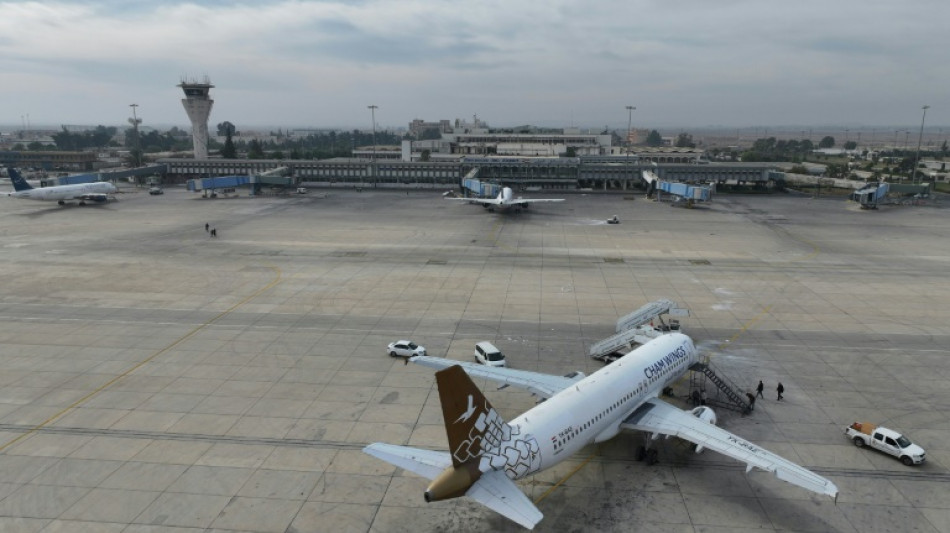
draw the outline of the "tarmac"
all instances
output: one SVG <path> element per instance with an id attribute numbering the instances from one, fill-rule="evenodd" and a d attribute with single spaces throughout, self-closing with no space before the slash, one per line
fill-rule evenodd
<path id="1" fill-rule="evenodd" d="M 361 453 L 366 444 L 379 441 L 445 450 L 446 440 L 433 371 L 386 355 L 386 344 L 405 337 L 425 346 L 430 355 L 471 361 L 475 341 L 489 340 L 505 352 L 511 367 L 559 374 L 600 369 L 604 364 L 586 356 L 589 345 L 612 334 L 617 318 L 655 299 L 667 298 L 691 310 L 681 324 L 723 374 L 750 391 L 763 379 L 766 393 L 749 416 L 718 408 L 719 425 L 835 481 L 841 491 L 837 501 L 817 496 L 710 451 L 697 455 L 677 439 L 658 440 L 659 463 L 650 467 L 633 457 L 644 435 L 623 434 L 519 484 L 545 515 L 536 531 L 740 532 L 747 531 L 865 532 L 888 531 L 950 532 L 950 226 L 947 205 L 889 206 L 866 212 L 841 199 L 786 195 L 717 195 L 711 204 L 688 210 L 646 200 L 640 195 L 565 194 L 568 201 L 511 213 L 490 213 L 478 206 L 442 200 L 440 192 L 329 190 L 328 194 L 205 199 L 176 187 L 157 197 L 130 188 L 108 205 L 68 206 L 0 198 L 0 532 L 127 532 L 520 531 L 521 527 L 467 499 L 426 504 L 425 480 Z M 856 420 L 897 428 L 926 449 L 928 461 L 915 468 L 847 441 L 843 428 Z M 531 394 L 475 380 L 502 415 L 509 419 L 535 405 Z M 670 401 L 684 407 L 685 381 Z M 785 401 L 775 401 L 777 382 L 785 385 Z"/>

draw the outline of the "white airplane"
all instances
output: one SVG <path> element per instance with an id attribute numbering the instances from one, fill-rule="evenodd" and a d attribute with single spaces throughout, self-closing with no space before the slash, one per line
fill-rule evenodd
<path id="1" fill-rule="evenodd" d="M 638 430 L 650 434 L 655 441 L 660 435 L 675 436 L 696 444 L 696 453 L 708 448 L 746 463 L 746 473 L 756 468 L 771 472 L 779 479 L 819 494 L 837 497 L 838 489 L 831 481 L 716 426 L 716 415 L 707 405 L 684 411 L 658 398 L 661 391 L 682 376 L 699 359 L 692 340 L 682 333 L 670 333 L 652 340 L 589 376 L 578 372 L 565 377 L 430 357 L 412 357 L 412 362 L 439 369 L 436 376 L 450 450 L 442 452 L 376 442 L 364 448 L 365 453 L 431 480 L 423 495 L 427 502 L 466 496 L 531 530 L 544 516 L 514 482 L 560 463 L 590 444 L 608 440 L 623 430 Z M 471 380 L 469 375 L 524 388 L 546 400 L 509 422 L 504 421 Z M 657 450 L 641 447 L 638 452 L 654 463 Z M 474 405 L 474 416 L 465 417 L 470 405 Z"/>
<path id="2" fill-rule="evenodd" d="M 518 197 L 514 199 L 512 189 L 504 186 L 496 198 L 462 198 L 450 197 L 445 199 L 452 200 L 463 201 L 480 204 L 488 210 L 493 211 L 497 208 L 504 209 L 511 207 L 527 208 L 532 203 L 562 202 L 565 199 L 534 199 Z"/>
<path id="3" fill-rule="evenodd" d="M 44 201 L 57 201 L 59 205 L 64 205 L 66 201 L 78 200 L 80 205 L 85 205 L 86 200 L 99 203 L 108 201 L 110 195 L 115 194 L 117 189 L 114 185 L 106 182 L 99 182 L 79 184 L 35 188 L 28 184 L 25 179 L 12 167 L 7 170 L 14 188 L 14 192 L 8 193 L 10 197 Z"/>

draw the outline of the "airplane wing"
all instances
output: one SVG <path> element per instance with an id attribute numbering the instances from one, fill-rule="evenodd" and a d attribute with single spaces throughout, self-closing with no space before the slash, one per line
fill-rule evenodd
<path id="1" fill-rule="evenodd" d="M 536 395 L 546 399 L 584 378 L 584 374 L 579 372 L 566 376 L 558 376 L 523 370 L 519 370 L 500 367 L 490 367 L 479 364 L 437 357 L 425 356 L 414 356 L 408 360 L 414 363 L 441 370 L 455 365 L 462 366 L 466 373 L 473 377 L 488 379 L 506 385 L 510 385 L 525 389 Z"/>
<path id="2" fill-rule="evenodd" d="M 479 503 L 531 530 L 544 516 L 514 482 L 502 471 L 493 470 L 483 474 L 473 486 L 465 494 Z"/>
<path id="3" fill-rule="evenodd" d="M 837 497 L 838 489 L 831 481 L 812 472 L 805 468 L 768 451 L 727 431 L 694 416 L 688 411 L 682 410 L 658 399 L 652 399 L 643 404 L 621 423 L 621 428 L 675 436 L 720 453 L 745 463 L 747 473 L 754 467 L 774 473 L 777 478 L 816 493 Z"/>
<path id="4" fill-rule="evenodd" d="M 92 201 L 97 202 L 104 202 L 108 201 L 108 195 L 101 193 L 86 193 L 75 196 L 76 199 Z"/>
<path id="5" fill-rule="evenodd" d="M 565 199 L 536 199 L 518 198 L 513 198 L 511 201 L 512 204 L 543 203 L 550 202 L 563 202 Z"/>
<path id="6" fill-rule="evenodd" d="M 483 204 L 488 205 L 500 205 L 501 201 L 496 198 L 480 198 L 458 197 L 446 197 L 445 200 L 463 201 L 471 203 Z"/>
<path id="7" fill-rule="evenodd" d="M 383 443 L 374 443 L 365 447 L 363 451 L 368 454 L 400 468 L 407 470 L 430 480 L 434 479 L 453 463 L 449 452 L 441 452 Z"/>

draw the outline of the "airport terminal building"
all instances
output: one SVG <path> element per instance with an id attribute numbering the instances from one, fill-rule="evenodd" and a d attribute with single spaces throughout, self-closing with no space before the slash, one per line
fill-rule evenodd
<path id="1" fill-rule="evenodd" d="M 440 139 L 404 140 L 397 146 L 364 146 L 353 149 L 353 157 L 322 160 L 185 159 L 168 158 L 157 161 L 167 168 L 166 182 L 181 183 L 190 179 L 227 176 L 253 176 L 285 166 L 284 175 L 293 176 L 295 185 L 321 187 L 384 188 L 454 188 L 461 184 L 464 176 L 511 187 L 516 190 L 599 191 L 625 191 L 645 188 L 643 172 L 648 170 L 663 181 L 770 187 L 783 176 L 771 164 L 748 163 L 714 163 L 704 160 L 702 149 L 669 147 L 615 147 L 611 134 L 593 134 L 570 129 L 559 132 L 545 131 L 493 132 L 477 123 L 471 128 L 459 123 L 454 129 L 445 120 L 435 124 L 418 121 L 410 125 L 420 132 L 429 129 L 439 130 Z"/>
<path id="2" fill-rule="evenodd" d="M 181 183 L 194 178 L 241 175 L 255 175 L 281 167 L 287 167 L 297 184 L 317 187 L 408 188 L 453 188 L 459 186 L 463 177 L 478 169 L 476 176 L 480 180 L 500 183 L 516 190 L 599 191 L 622 191 L 643 189 L 642 171 L 654 172 L 661 180 L 692 183 L 714 183 L 722 185 L 752 185 L 758 187 L 771 187 L 783 177 L 773 166 L 761 163 L 659 163 L 633 156 L 608 156 L 556 157 L 536 157 L 468 156 L 429 162 L 373 159 L 287 160 L 206 159 L 202 160 L 170 158 L 157 161 L 166 168 L 166 183 Z"/>

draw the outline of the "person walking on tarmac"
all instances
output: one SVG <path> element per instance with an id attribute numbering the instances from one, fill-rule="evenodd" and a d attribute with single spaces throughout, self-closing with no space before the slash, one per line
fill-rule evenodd
<path id="1" fill-rule="evenodd" d="M 784 388 L 783 384 L 779 381 L 776 391 L 777 389 L 777 400 L 780 401 L 783 399 Z"/>
<path id="2" fill-rule="evenodd" d="M 761 379 L 758 384 L 756 389 L 757 393 L 757 397 L 760 397 L 764 399 L 763 393 L 764 389 L 764 385 Z"/>

